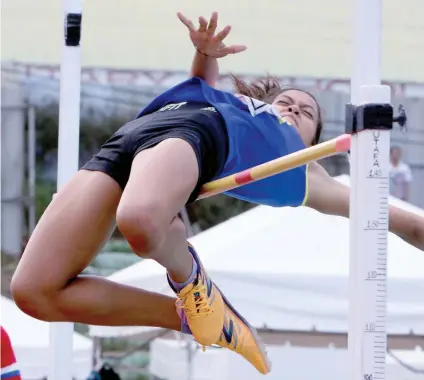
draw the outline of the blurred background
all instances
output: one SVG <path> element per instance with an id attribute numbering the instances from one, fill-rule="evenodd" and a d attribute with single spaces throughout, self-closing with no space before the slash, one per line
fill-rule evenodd
<path id="1" fill-rule="evenodd" d="M 179 10 L 194 21 L 201 15 L 209 18 L 212 11 L 219 11 L 219 26 L 233 25 L 228 43 L 248 45 L 247 52 L 220 60 L 219 88 L 231 91 L 231 73 L 252 81 L 268 74 L 278 77 L 281 83 L 312 91 L 323 107 L 325 124 L 322 139 L 326 140 L 344 133 L 344 108 L 350 97 L 349 81 L 355 58 L 352 54 L 352 0 L 286 0 L 261 2 L 248 0 L 243 2 L 182 0 L 160 4 L 146 0 L 90 0 L 83 7 L 80 167 L 92 156 L 112 133 L 161 92 L 187 78 L 194 51 L 185 28 L 175 16 Z M 325 217 L 310 210 L 279 210 L 257 207 L 229 198 L 218 196 L 187 207 L 188 232 L 199 249 L 212 276 L 229 295 L 237 308 L 259 329 L 274 362 L 271 379 L 346 379 L 348 368 L 346 351 L 348 248 L 347 221 L 334 217 Z M 20 326 L 14 338 L 25 380 L 46 377 L 48 334 L 47 325 L 20 314 L 10 297 L 10 279 L 30 234 L 56 189 L 60 62 L 63 31 L 62 1 L 1 0 L 1 254 L 2 326 L 9 320 Z M 403 104 L 407 111 L 408 125 L 406 131 L 395 128 L 392 134 L 391 165 L 391 196 L 399 206 L 424 215 L 424 1 L 420 0 L 383 0 L 382 82 L 391 86 L 393 105 Z M 132 328 L 112 329 L 76 325 L 75 379 L 87 379 L 93 363 L 99 368 L 107 362 L 122 379 L 201 380 L 224 380 L 238 375 L 247 380 L 259 378 L 255 371 L 234 354 L 214 349 L 199 353 L 195 344 L 167 331 Z M 424 290 L 424 277 L 417 268 L 424 268 L 423 254 L 391 235 L 390 248 L 392 294 L 389 298 L 389 328 L 388 379 L 405 380 L 424 379 L 424 310 L 420 304 Z M 117 231 L 86 271 L 133 285 L 168 293 L 161 269 L 148 272 Z M 321 163 L 342 182 L 349 183 L 349 163 L 346 156 L 340 154 Z M 308 242 L 299 242 L 308 224 L 316 236 Z M 222 264 L 231 255 L 234 272 L 226 273 Z M 249 246 L 235 244 L 249 233 Z M 104 376 L 114 376 L 111 369 L 103 367 Z M 250 299 L 248 303 L 240 296 L 248 290 Z M 262 265 L 266 259 L 273 265 Z"/>

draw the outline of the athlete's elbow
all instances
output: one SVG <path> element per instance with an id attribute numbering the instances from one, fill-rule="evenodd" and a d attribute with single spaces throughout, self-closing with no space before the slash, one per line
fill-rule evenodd
<path id="1" fill-rule="evenodd" d="M 424 218 L 418 217 L 419 216 L 412 218 L 414 219 L 411 223 L 409 228 L 409 232 L 411 243 L 417 248 L 423 251 L 424 251 Z"/>
<path id="2" fill-rule="evenodd" d="M 398 208 L 391 206 L 389 210 L 389 227 L 390 231 L 394 233 L 410 244 L 416 247 L 421 250 L 424 250 L 424 218 L 420 216 L 413 213 L 408 212 Z"/>

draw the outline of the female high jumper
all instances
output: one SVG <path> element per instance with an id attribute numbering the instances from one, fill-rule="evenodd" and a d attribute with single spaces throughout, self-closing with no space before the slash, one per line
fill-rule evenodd
<path id="1" fill-rule="evenodd" d="M 198 29 L 180 13 L 179 18 L 187 27 L 196 51 L 190 78 L 160 95 L 141 111 L 137 118 L 122 126 L 58 193 L 44 213 L 30 239 L 12 281 L 12 292 L 17 305 L 25 312 L 36 318 L 48 321 L 69 321 L 95 325 L 131 325 L 154 326 L 190 333 L 202 346 L 216 344 L 241 354 L 263 374 L 269 373 L 270 364 L 257 332 L 230 304 L 219 289 L 209 278 L 194 248 L 187 244 L 185 226 L 177 214 L 188 203 L 195 201 L 203 184 L 305 148 L 318 142 L 322 128 L 321 113 L 316 100 L 307 92 L 297 89 L 282 89 L 271 79 L 251 86 L 236 79 L 236 95 L 214 89 L 218 73 L 217 59 L 246 50 L 244 46 L 225 46 L 223 41 L 230 31 L 229 25 L 217 34 L 217 14 L 213 13 L 209 22 L 200 16 Z M 323 213 L 349 217 L 349 189 L 331 178 L 320 165 L 312 164 L 291 170 L 227 192 L 231 196 L 255 203 L 281 207 L 306 205 Z M 138 256 L 155 260 L 166 268 L 169 284 L 177 295 L 177 299 L 112 282 L 100 277 L 80 275 L 109 237 L 115 223 Z M 421 249 L 424 245 L 424 220 L 420 216 L 390 206 L 390 230 Z"/>

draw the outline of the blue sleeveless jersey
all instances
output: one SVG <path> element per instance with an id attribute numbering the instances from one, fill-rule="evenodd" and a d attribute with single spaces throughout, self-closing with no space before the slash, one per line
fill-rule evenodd
<path id="1" fill-rule="evenodd" d="M 295 128 L 280 118 L 270 105 L 250 98 L 235 95 L 215 89 L 207 85 L 205 81 L 197 77 L 193 77 L 168 90 L 157 97 L 139 113 L 138 117 L 151 113 L 170 103 L 185 102 L 198 102 L 207 103 L 214 107 L 224 117 L 229 139 L 229 152 L 223 171 L 214 179 L 218 179 L 244 170 L 305 148 L 305 146 Z M 226 192 L 224 194 L 253 203 L 279 207 L 288 206 L 296 207 L 305 203 L 307 195 L 306 165 L 258 181 Z"/>

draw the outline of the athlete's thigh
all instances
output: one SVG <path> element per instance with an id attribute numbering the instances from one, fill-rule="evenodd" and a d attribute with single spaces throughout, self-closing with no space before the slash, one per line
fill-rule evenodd
<path id="1" fill-rule="evenodd" d="M 90 262 L 109 236 L 115 225 L 115 218 L 116 210 L 122 191 L 119 185 L 110 177 L 103 172 L 81 170 L 59 191 L 45 211 L 34 231 L 27 245 L 15 275 L 22 281 L 27 280 L 41 287 L 56 288 L 65 286 L 68 281 L 78 275 Z"/>
<path id="2" fill-rule="evenodd" d="M 187 203 L 195 200 L 202 184 L 209 181 L 221 171 L 225 163 L 227 152 L 228 138 L 224 120 L 218 113 L 205 109 L 204 105 L 192 104 L 185 104 L 175 110 L 160 112 L 148 125 L 148 130 L 135 130 L 132 137 L 135 149 L 129 179 L 124 191 L 119 208 L 121 210 L 148 211 L 149 217 L 156 217 L 156 224 L 169 223 Z"/>
<path id="3" fill-rule="evenodd" d="M 161 142 L 152 148 L 141 151 L 134 157 L 128 182 L 124 190 L 119 208 L 131 209 L 135 212 L 145 210 L 155 214 L 150 216 L 156 219 L 159 224 L 169 224 L 172 220 L 184 206 L 197 185 L 199 177 L 199 165 L 197 157 L 191 145 L 185 140 L 178 138 L 170 138 Z"/>

